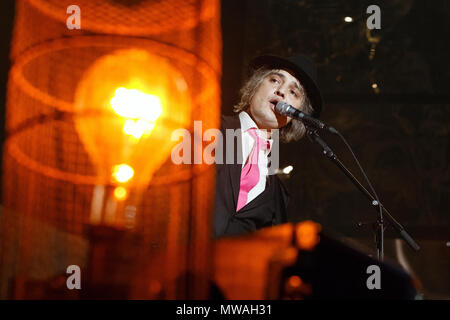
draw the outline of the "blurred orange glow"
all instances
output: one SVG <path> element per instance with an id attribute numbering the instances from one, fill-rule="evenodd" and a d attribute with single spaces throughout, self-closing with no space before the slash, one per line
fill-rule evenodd
<path id="1" fill-rule="evenodd" d="M 126 164 L 121 164 L 113 167 L 113 171 L 112 175 L 114 179 L 118 182 L 124 183 L 129 181 L 134 175 L 134 169 Z"/>
<path id="2" fill-rule="evenodd" d="M 136 120 L 127 119 L 125 122 L 123 130 L 124 133 L 132 136 L 137 139 L 141 138 L 143 134 L 148 135 L 149 135 L 153 129 L 155 125 L 154 122 L 145 120 L 140 120 L 142 119 L 135 121 Z"/>
<path id="3" fill-rule="evenodd" d="M 119 201 L 125 200 L 127 196 L 127 190 L 123 187 L 119 186 L 114 189 L 114 194 L 115 198 Z"/>
<path id="4" fill-rule="evenodd" d="M 309 284 L 303 281 L 300 277 L 296 275 L 291 275 L 287 280 L 285 284 L 285 288 L 284 299 L 288 299 L 301 300 L 311 295 L 312 291 L 312 287 L 311 284 Z"/>
<path id="5" fill-rule="evenodd" d="M 320 239 L 319 233 L 321 230 L 321 225 L 310 220 L 299 223 L 296 227 L 296 231 L 297 245 L 299 249 L 308 250 L 313 250 L 315 246 L 319 243 Z"/>
<path id="6" fill-rule="evenodd" d="M 137 139 L 141 138 L 144 134 L 149 136 L 155 125 L 155 121 L 159 118 L 162 113 L 162 109 L 161 100 L 157 96 L 143 92 L 139 90 L 120 87 L 115 92 L 110 101 L 110 105 L 117 114 L 125 118 L 127 118 L 124 125 L 123 132 Z"/>
<path id="7" fill-rule="evenodd" d="M 147 120 L 154 121 L 162 114 L 161 100 L 157 96 L 134 89 L 127 89 L 120 86 L 115 92 L 113 97 L 110 102 L 111 106 L 118 115 L 128 118 L 142 118 Z"/>
<path id="8" fill-rule="evenodd" d="M 293 275 L 295 276 L 291 276 L 288 280 L 288 285 L 292 288 L 297 288 L 301 286 L 302 282 L 301 278 L 299 276 Z"/>

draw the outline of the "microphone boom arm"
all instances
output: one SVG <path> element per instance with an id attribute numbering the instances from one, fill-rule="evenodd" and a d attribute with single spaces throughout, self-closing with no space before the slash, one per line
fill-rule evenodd
<path id="1" fill-rule="evenodd" d="M 307 134 L 310 140 L 318 144 L 323 150 L 324 155 L 340 168 L 341 170 L 353 183 L 369 200 L 374 208 L 374 209 L 378 211 L 380 206 L 384 214 L 383 217 L 385 217 L 397 231 L 400 235 L 413 250 L 417 251 L 420 249 L 419 245 L 415 242 L 405 229 L 390 213 L 382 204 L 375 200 L 375 199 L 359 181 L 345 166 L 337 157 L 331 149 L 321 138 L 316 131 L 307 128 Z M 378 225 L 377 244 L 377 249 L 383 251 L 383 226 Z"/>

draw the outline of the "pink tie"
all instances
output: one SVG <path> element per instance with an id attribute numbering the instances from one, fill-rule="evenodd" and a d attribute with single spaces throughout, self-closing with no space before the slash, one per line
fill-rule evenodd
<path id="1" fill-rule="evenodd" d="M 260 176 L 258 164 L 259 152 L 261 148 L 265 149 L 269 147 L 269 143 L 267 140 L 267 144 L 263 143 L 266 142 L 256 134 L 256 128 L 250 128 L 248 131 L 255 141 L 254 146 L 248 158 L 248 160 L 244 167 L 242 168 L 240 182 L 240 188 L 236 212 L 246 205 L 249 191 L 256 186 L 260 178 Z"/>

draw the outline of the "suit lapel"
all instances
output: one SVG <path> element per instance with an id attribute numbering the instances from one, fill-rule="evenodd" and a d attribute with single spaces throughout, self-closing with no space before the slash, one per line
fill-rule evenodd
<path id="1" fill-rule="evenodd" d="M 240 129 L 234 138 L 233 145 L 233 155 L 234 155 L 232 164 L 227 164 L 229 174 L 232 188 L 233 202 L 234 208 L 236 208 L 237 204 L 240 187 L 240 177 L 242 168 L 242 164 L 238 163 L 238 159 L 242 157 L 242 135 Z M 226 155 L 227 141 L 226 129 L 231 129 L 236 130 L 241 128 L 239 116 L 234 116 L 230 117 L 224 117 L 222 125 L 224 138 L 224 155 Z M 223 160 L 226 161 L 226 158 Z"/>

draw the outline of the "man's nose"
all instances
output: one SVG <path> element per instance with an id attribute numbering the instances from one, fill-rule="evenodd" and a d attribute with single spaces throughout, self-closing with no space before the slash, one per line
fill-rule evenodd
<path id="1" fill-rule="evenodd" d="M 285 97 L 284 90 L 281 88 L 276 89 L 276 93 L 275 91 L 276 95 L 277 95 L 283 98 Z"/>

